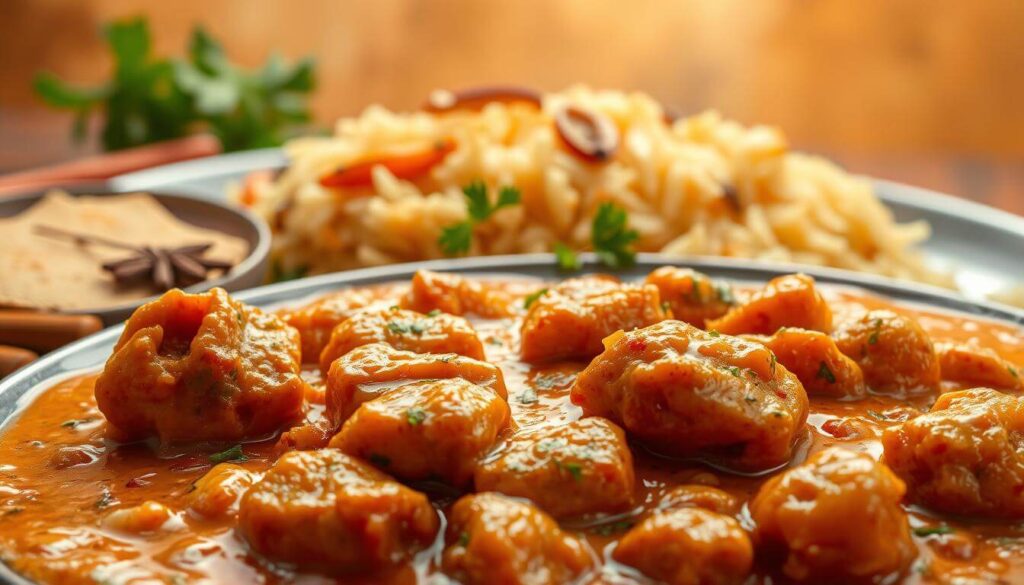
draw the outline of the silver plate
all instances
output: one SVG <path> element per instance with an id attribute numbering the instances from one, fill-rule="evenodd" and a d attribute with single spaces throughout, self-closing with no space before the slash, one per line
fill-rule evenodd
<path id="1" fill-rule="evenodd" d="M 882 180 L 874 180 L 877 194 L 892 210 L 899 222 L 925 220 L 932 226 L 933 235 L 922 247 L 930 267 L 954 272 L 957 286 L 967 298 L 982 300 L 992 293 L 1022 284 L 1023 279 L 1017 276 L 1024 253 L 1024 218 L 983 205 L 936 192 Z M 250 172 L 263 169 L 277 169 L 286 166 L 286 157 L 281 149 L 262 149 L 199 159 L 158 167 L 116 177 L 110 182 L 113 189 L 123 191 L 146 190 L 163 190 L 190 194 L 203 198 L 224 199 L 227 185 L 238 181 Z"/>
<path id="2" fill-rule="evenodd" d="M 341 272 L 259 287 L 234 295 L 249 304 L 264 306 L 282 304 L 340 288 L 406 280 L 418 269 L 441 270 L 483 276 L 524 277 L 549 280 L 566 277 L 556 267 L 554 256 L 549 254 L 481 257 L 402 264 Z M 76 342 L 47 355 L 0 381 L 0 428 L 5 427 L 39 392 L 76 373 L 100 368 L 109 356 L 123 328 L 118 325 Z M 825 268 L 803 269 L 819 281 L 833 286 L 854 287 L 900 302 L 979 317 L 1024 327 L 1024 311 L 996 304 L 969 301 L 947 290 L 901 282 L 875 276 Z M 702 259 L 684 260 L 651 254 L 640 254 L 636 266 L 616 274 L 625 280 L 640 279 L 655 267 L 667 264 L 693 267 L 714 277 L 736 282 L 763 282 L 778 275 L 794 272 L 795 266 L 726 259 Z M 29 583 L 0 564 L 0 582 Z M 582 273 L 603 271 L 592 254 L 585 254 Z"/>

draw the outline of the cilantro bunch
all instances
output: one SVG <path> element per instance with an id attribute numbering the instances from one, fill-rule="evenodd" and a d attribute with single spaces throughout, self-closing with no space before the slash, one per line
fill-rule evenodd
<path id="1" fill-rule="evenodd" d="M 290 65 L 275 53 L 259 70 L 243 70 L 230 62 L 220 44 L 199 27 L 193 30 L 187 60 L 154 57 L 148 23 L 143 17 L 106 24 L 102 32 L 114 60 L 113 78 L 97 88 L 76 88 L 47 72 L 38 73 L 34 81 L 35 91 L 48 105 L 74 112 L 73 137 L 78 142 L 85 138 L 88 118 L 99 113 L 105 118 L 100 140 L 105 150 L 116 150 L 184 136 L 192 131 L 206 129 L 215 134 L 226 151 L 272 146 L 280 143 L 310 120 L 307 99 L 315 85 L 314 62 L 307 58 Z"/>
<path id="2" fill-rule="evenodd" d="M 445 255 L 451 256 L 469 252 L 471 244 L 474 226 L 487 220 L 499 209 L 519 204 L 521 200 L 520 192 L 516 187 L 507 186 L 500 189 L 496 202 L 492 204 L 489 199 L 486 185 L 481 181 L 475 181 L 462 188 L 466 200 L 468 219 L 443 228 L 438 243 Z"/>

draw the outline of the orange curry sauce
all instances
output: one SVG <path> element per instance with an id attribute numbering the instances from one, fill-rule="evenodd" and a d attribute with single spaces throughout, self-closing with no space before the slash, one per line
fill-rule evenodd
<path id="1" fill-rule="evenodd" d="M 211 469 L 210 455 L 233 445 L 207 443 L 163 448 L 154 442 L 116 443 L 93 396 L 97 372 L 86 372 L 41 390 L 0 435 L 0 558 L 17 572 L 33 580 L 48 583 L 183 583 L 207 580 L 220 583 L 331 582 L 331 578 L 259 558 L 236 532 L 233 517 L 210 521 L 188 511 L 187 497 L 192 485 Z M 1024 582 L 1024 525 L 1005 522 L 950 518 L 906 502 L 918 557 L 902 575 L 887 577 L 887 582 Z M 714 485 L 747 502 L 765 480 L 780 471 L 754 476 L 733 474 L 697 461 L 674 460 L 657 456 L 631 441 L 636 473 L 635 510 L 560 523 L 563 529 L 584 539 L 597 562 L 582 582 L 647 583 L 642 574 L 611 559 L 611 553 L 620 537 L 672 487 L 684 484 Z M 569 389 L 585 362 L 565 362 L 535 366 L 518 361 L 520 312 L 512 317 L 491 320 L 469 315 L 485 348 L 486 358 L 503 370 L 514 424 L 521 429 L 561 424 L 581 417 L 581 409 L 570 402 Z M 812 454 L 833 445 L 881 456 L 880 432 L 886 426 L 927 411 L 936 395 L 904 400 L 870 393 L 864 400 L 842 401 L 811 397 L 806 428 L 787 467 L 798 465 Z M 896 304 L 846 289 L 822 287 L 837 319 L 869 309 L 886 308 L 915 317 L 935 341 L 971 342 L 992 349 L 1013 364 L 1024 364 L 1024 341 L 1018 328 Z M 436 542 L 393 573 L 340 579 L 344 582 L 446 582 L 438 569 L 444 541 L 443 523 Z M 130 535 L 107 526 L 103 521 L 111 512 L 150 501 L 162 502 L 175 516 L 151 532 Z M 268 469 L 277 458 L 276 436 L 241 445 L 247 460 L 238 464 L 257 475 Z M 305 365 L 303 375 L 313 388 L 307 407 L 307 421 L 322 417 L 323 381 L 315 363 Z M 751 583 L 787 583 L 777 564 L 758 554 Z M 427 492 L 442 515 L 460 495 L 451 489 L 413 485 Z M 398 299 L 408 285 L 375 288 L 375 296 Z M 504 286 L 519 294 L 537 287 L 517 280 Z M 746 529 L 753 525 L 746 504 L 737 517 Z M 840 429 L 852 425 L 861 430 L 861 437 L 847 438 Z M 943 380 L 943 390 L 957 389 L 957 385 Z"/>

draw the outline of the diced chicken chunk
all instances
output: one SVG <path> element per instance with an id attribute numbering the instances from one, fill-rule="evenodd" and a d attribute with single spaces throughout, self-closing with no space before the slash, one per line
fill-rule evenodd
<path id="1" fill-rule="evenodd" d="M 492 447 L 500 432 L 509 424 L 510 414 L 508 404 L 492 390 L 478 386 L 460 378 L 409 383 L 361 405 L 345 423 L 329 445 L 346 453 L 369 461 L 401 479 L 413 481 L 437 478 L 461 488 L 471 480 L 478 459 Z"/>
<path id="2" fill-rule="evenodd" d="M 493 457 L 480 464 L 475 476 L 475 484 L 478 491 L 491 491 L 530 499 L 541 508 L 556 517 L 574 516 L 591 513 L 610 513 L 624 510 L 632 504 L 634 481 L 633 459 L 622 430 L 618 426 L 603 418 L 587 418 L 565 424 L 521 432 L 515 436 Z"/>
<path id="3" fill-rule="evenodd" d="M 359 311 L 336 327 L 332 333 L 329 342 L 320 355 L 320 369 L 326 375 L 333 361 L 357 347 L 374 343 L 384 343 L 397 349 L 422 353 L 454 353 L 477 359 L 484 359 L 484 348 L 475 331 L 466 320 L 461 317 L 440 313 L 423 314 L 396 308 L 390 309 Z"/>
<path id="4" fill-rule="evenodd" d="M 940 377 L 939 363 L 930 338 L 915 319 L 886 310 L 874 310 L 866 313 L 860 317 L 840 324 L 832 334 L 840 351 L 855 361 L 861 368 L 865 382 L 869 388 L 877 392 L 899 395 L 934 391 L 938 388 Z"/>
<path id="5" fill-rule="evenodd" d="M 576 538 L 562 531 L 553 519 L 530 504 L 493 493 L 481 493 L 462 497 L 454 506 L 449 516 L 448 545 L 443 554 L 442 567 L 445 573 L 464 585 L 535 585 L 573 582 L 592 566 L 593 562 L 584 544 Z"/>
<path id="6" fill-rule="evenodd" d="M 277 314 L 287 323 L 298 330 L 301 340 L 301 355 L 303 363 L 316 363 L 334 328 L 358 311 L 372 306 L 378 303 L 374 296 L 363 290 L 349 289 L 326 295 L 301 307 L 278 310 Z"/>
<path id="7" fill-rule="evenodd" d="M 691 507 L 696 507 L 727 515 L 735 514 L 740 509 L 740 502 L 735 496 L 718 488 L 702 485 L 683 485 L 672 489 L 661 498 L 658 503 L 658 509 L 663 510 Z"/>
<path id="8" fill-rule="evenodd" d="M 964 384 L 1016 391 L 1023 390 L 1018 367 L 1000 356 L 993 350 L 973 345 L 944 342 L 934 344 L 940 367 L 941 378 Z"/>
<path id="9" fill-rule="evenodd" d="M 916 556 L 906 512 L 899 506 L 906 487 L 887 467 L 866 454 L 834 447 L 815 454 L 805 463 L 769 479 L 762 487 L 750 505 L 750 513 L 756 524 L 755 540 L 768 552 L 786 556 L 782 571 L 791 579 L 821 582 L 868 581 L 904 570 Z"/>
<path id="10" fill-rule="evenodd" d="M 911 499 L 939 511 L 953 514 L 986 516 L 998 518 L 1024 518 L 1024 399 L 984 388 L 944 393 L 939 397 L 929 413 L 888 428 L 882 436 L 886 463 L 907 483 Z"/>
<path id="11" fill-rule="evenodd" d="M 764 289 L 752 295 L 748 300 L 735 306 L 720 319 L 708 320 L 707 329 L 734 335 L 744 333 L 770 335 L 782 327 L 793 327 L 825 332 L 830 332 L 832 325 L 832 311 L 816 287 L 814 279 L 804 274 L 793 274 L 777 277 L 768 282 Z"/>
<path id="12" fill-rule="evenodd" d="M 616 561 L 634 567 L 647 576 L 669 585 L 741 585 L 750 574 L 753 561 L 753 547 L 746 533 L 734 518 L 700 508 L 681 508 L 668 511 L 656 512 L 629 531 L 620 541 L 614 551 L 613 556 Z"/>
<path id="13" fill-rule="evenodd" d="M 606 340 L 607 349 L 578 376 L 571 390 L 572 401 L 582 407 L 585 415 L 607 417 L 657 451 L 678 456 L 706 455 L 730 467 L 746 470 L 764 470 L 786 463 L 807 416 L 808 402 L 806 393 L 795 376 L 776 362 L 775 356 L 761 344 L 701 330 L 680 321 L 665 321 L 646 328 L 615 335 Z"/>
<path id="14" fill-rule="evenodd" d="M 434 310 L 455 315 L 474 314 L 488 318 L 498 318 L 510 316 L 512 312 L 513 297 L 502 289 L 456 274 L 440 273 L 427 270 L 419 270 L 413 277 L 410 290 L 401 300 L 401 307 L 422 313 L 428 313 Z"/>
<path id="15" fill-rule="evenodd" d="M 706 321 L 718 318 L 727 313 L 736 301 L 731 287 L 728 283 L 715 281 L 706 275 L 691 269 L 668 266 L 664 266 L 653 271 L 646 277 L 645 282 L 658 287 L 662 302 L 667 303 L 671 310 L 673 318 L 683 321 L 700 328 L 705 328 Z"/>
<path id="16" fill-rule="evenodd" d="M 332 363 L 327 379 L 326 410 L 336 429 L 364 402 L 385 394 L 406 383 L 420 380 L 461 378 L 492 390 L 504 400 L 508 397 L 501 370 L 490 363 L 453 354 L 420 354 L 395 349 L 389 345 L 377 343 L 359 347 L 347 353 Z"/>
<path id="17" fill-rule="evenodd" d="M 217 518 L 235 514 L 241 497 L 254 481 L 254 477 L 252 473 L 237 465 L 229 463 L 222 463 L 215 466 L 194 484 L 194 488 L 188 495 L 189 509 L 200 516 L 208 518 Z"/>
<path id="18" fill-rule="evenodd" d="M 254 551 L 271 559 L 337 574 L 375 572 L 406 561 L 433 541 L 439 528 L 439 517 L 425 495 L 399 484 L 385 474 L 362 462 L 332 448 L 309 452 L 291 452 L 282 456 L 260 481 L 253 485 L 242 498 L 239 511 L 238 530 Z"/>
<path id="19" fill-rule="evenodd" d="M 565 359 L 589 359 L 602 352 L 602 339 L 618 330 L 631 330 L 656 323 L 666 318 L 656 286 L 623 284 L 609 277 L 589 276 L 567 280 L 554 287 L 531 304 L 521 328 L 521 357 L 526 362 L 554 361 Z"/>
<path id="20" fill-rule="evenodd" d="M 155 436 L 164 442 L 207 441 L 232 441 L 269 434 L 300 416 L 306 386 L 300 376 L 299 333 L 276 317 L 234 300 L 223 290 L 216 288 L 201 294 L 188 294 L 176 289 L 134 311 L 94 387 L 98 406 L 112 425 L 130 438 Z"/>
<path id="21" fill-rule="evenodd" d="M 763 343 L 777 356 L 778 361 L 798 378 L 810 397 L 818 396 L 841 399 L 860 399 L 867 393 L 863 374 L 858 364 L 842 353 L 832 338 L 826 334 L 816 331 L 786 327 L 778 330 L 773 336 L 748 336 Z"/>

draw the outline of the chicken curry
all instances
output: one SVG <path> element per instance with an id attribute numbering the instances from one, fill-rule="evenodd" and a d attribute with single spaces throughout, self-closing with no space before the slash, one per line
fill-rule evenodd
<path id="1" fill-rule="evenodd" d="M 685 268 L 662 267 L 635 284 L 596 274 L 554 282 L 484 280 L 421 270 L 410 282 L 344 290 L 273 312 L 245 305 L 218 288 L 200 295 L 173 290 L 133 314 L 102 371 L 78 374 L 38 393 L 0 434 L 0 557 L 12 570 L 36 582 L 105 584 L 221 582 L 544 584 L 651 583 L 723 585 L 753 583 L 1012 583 L 1024 579 L 1024 407 L 1017 364 L 1024 364 L 1021 331 L 1008 325 L 894 304 L 859 291 L 820 286 L 803 274 L 781 276 L 759 288 L 734 286 Z"/>

